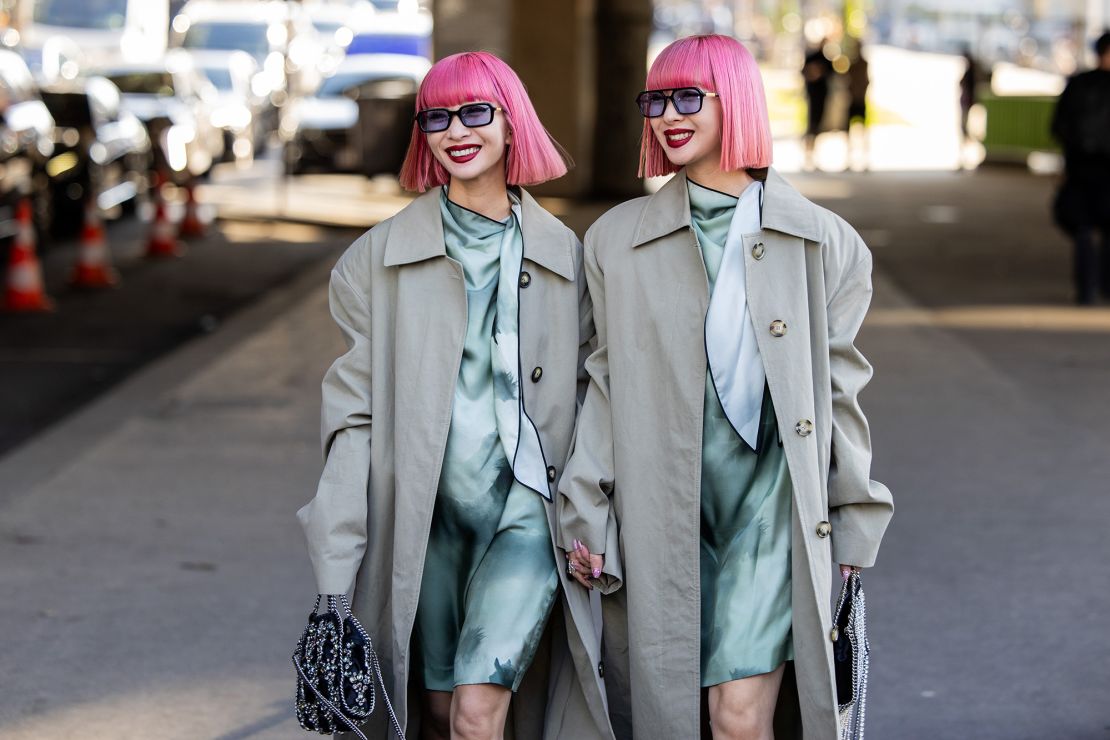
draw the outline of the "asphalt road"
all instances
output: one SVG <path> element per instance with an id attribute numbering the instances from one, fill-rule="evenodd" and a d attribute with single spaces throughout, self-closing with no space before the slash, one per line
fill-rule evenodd
<path id="1" fill-rule="evenodd" d="M 188 242 L 186 255 L 178 259 L 150 261 L 143 256 L 149 225 L 133 218 L 110 224 L 106 234 L 122 280 L 117 288 L 104 291 L 76 291 L 67 285 L 76 255 L 76 242 L 57 243 L 42 257 L 47 288 L 58 309 L 50 314 L 0 316 L 0 455 L 94 398 L 148 362 L 196 336 L 216 330 L 227 317 L 257 297 L 294 277 L 316 261 L 334 258 L 359 232 L 351 229 L 333 229 L 292 224 L 276 225 L 247 221 L 214 223 L 205 238 Z"/>

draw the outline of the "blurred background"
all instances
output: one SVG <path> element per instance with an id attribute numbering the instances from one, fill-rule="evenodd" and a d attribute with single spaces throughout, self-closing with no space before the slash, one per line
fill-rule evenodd
<path id="1" fill-rule="evenodd" d="M 433 60 L 468 49 L 493 50 L 519 71 L 545 124 L 576 162 L 568 176 L 534 189 L 544 205 L 581 234 L 607 207 L 660 186 L 636 178 L 641 118 L 633 102 L 655 53 L 682 35 L 715 32 L 741 39 L 760 62 L 775 134 L 775 166 L 806 195 L 850 220 L 875 253 L 875 301 L 860 341 L 878 372 L 863 401 L 872 421 L 876 476 L 893 489 L 898 509 L 877 568 L 867 575 L 874 652 L 869 731 L 877 738 L 1110 738 L 1109 574 L 1110 309 L 1104 298 L 1078 307 L 1072 246 L 1053 223 L 1051 207 L 1065 161 L 1049 126 L 1068 77 L 1098 64 L 1091 44 L 1110 24 L 1108 0 L 0 0 L 0 601 L 0 738 L 292 738 L 300 733 L 293 718 L 291 653 L 314 593 L 295 513 L 316 488 L 319 379 L 341 347 L 325 308 L 327 271 L 351 240 L 410 201 L 395 180 L 411 133 L 415 92 Z"/>

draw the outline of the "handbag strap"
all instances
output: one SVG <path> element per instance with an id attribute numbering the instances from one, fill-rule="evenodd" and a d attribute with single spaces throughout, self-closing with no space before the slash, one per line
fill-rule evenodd
<path id="1" fill-rule="evenodd" d="M 345 593 L 339 597 L 342 605 L 349 615 L 353 626 L 366 642 L 368 658 L 371 668 L 382 690 L 382 695 L 392 727 L 398 738 L 404 739 L 404 734 L 391 703 L 389 695 L 385 685 L 379 659 L 369 634 L 365 630 L 351 608 Z"/>

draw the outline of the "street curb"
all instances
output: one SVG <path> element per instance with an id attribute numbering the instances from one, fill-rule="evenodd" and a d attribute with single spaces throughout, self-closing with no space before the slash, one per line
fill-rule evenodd
<path id="1" fill-rule="evenodd" d="M 232 315 L 213 333 L 196 337 L 149 363 L 104 394 L 14 448 L 0 458 L 0 506 L 27 494 L 37 486 L 76 462 L 93 446 L 129 419 L 154 404 L 166 391 L 179 385 L 244 340 L 258 332 L 304 301 L 313 291 L 325 288 L 333 260 L 325 257 L 307 267 L 302 274 L 274 288 Z"/>

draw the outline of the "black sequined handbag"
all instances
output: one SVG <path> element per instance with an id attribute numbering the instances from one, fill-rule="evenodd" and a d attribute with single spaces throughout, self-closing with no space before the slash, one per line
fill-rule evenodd
<path id="1" fill-rule="evenodd" d="M 834 625 L 832 633 L 835 680 L 840 727 L 840 740 L 863 740 L 865 720 L 870 649 L 867 634 L 866 606 L 860 573 L 854 569 L 848 579 L 844 581 L 834 614 Z"/>
<path id="2" fill-rule="evenodd" d="M 318 596 L 305 628 L 292 656 L 297 673 L 295 706 L 297 719 L 303 729 L 327 735 L 347 731 L 353 732 L 360 740 L 368 740 L 358 726 L 372 715 L 376 704 L 375 682 L 381 686 L 382 695 L 394 732 L 403 740 L 404 736 L 386 690 L 378 658 L 369 636 L 351 610 L 346 596 L 328 595 L 326 612 L 318 612 L 323 596 Z M 338 608 L 340 603 L 347 616 L 343 617 Z"/>

